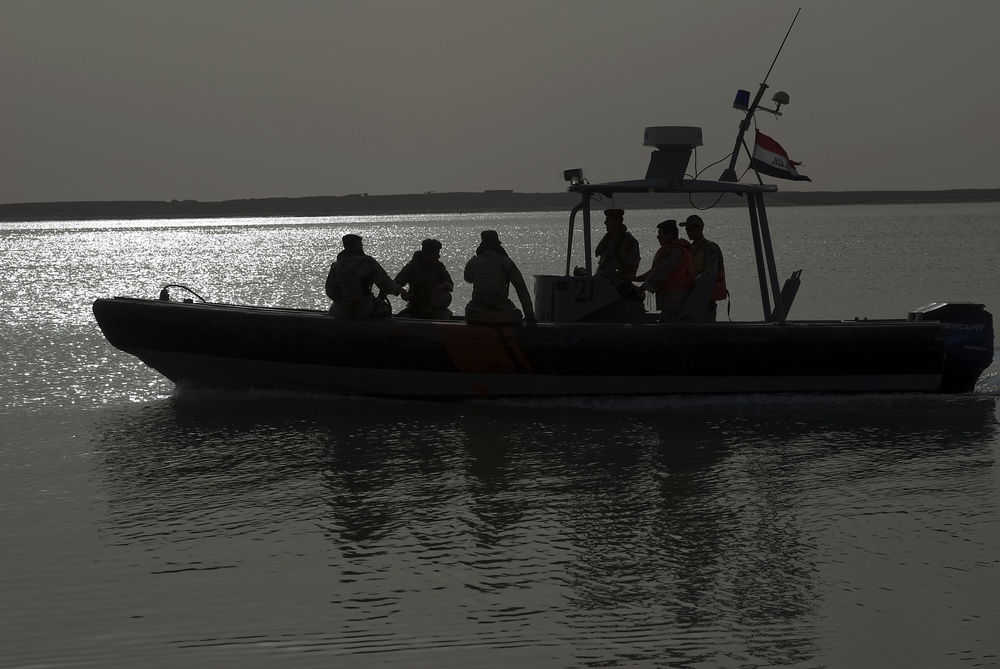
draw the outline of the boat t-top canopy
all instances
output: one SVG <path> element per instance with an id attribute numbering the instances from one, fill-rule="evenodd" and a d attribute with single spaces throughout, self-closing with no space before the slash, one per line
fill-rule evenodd
<path id="1" fill-rule="evenodd" d="M 609 182 L 596 184 L 582 183 L 570 186 L 568 191 L 610 196 L 616 193 L 707 193 L 711 194 L 728 193 L 738 194 L 777 192 L 778 186 L 771 184 L 748 184 L 737 182 L 714 181 L 710 180 L 659 178 L 653 179 L 643 179 Z"/>
<path id="2" fill-rule="evenodd" d="M 592 184 L 586 181 L 580 169 L 566 170 L 563 175 L 570 184 L 568 191 L 581 194 L 581 202 L 574 207 L 570 216 L 567 252 L 566 275 L 570 274 L 576 213 L 583 212 L 583 228 L 586 276 L 593 276 L 592 246 L 591 201 L 595 195 L 610 197 L 617 193 L 692 193 L 723 194 L 730 193 L 746 198 L 753 239 L 765 321 L 784 322 L 787 314 L 778 277 L 763 198 L 764 194 L 778 191 L 777 186 L 772 184 L 686 179 L 684 175 L 693 149 L 701 144 L 701 129 L 696 127 L 674 126 L 660 126 L 645 128 L 644 145 L 654 147 L 645 178 Z"/>

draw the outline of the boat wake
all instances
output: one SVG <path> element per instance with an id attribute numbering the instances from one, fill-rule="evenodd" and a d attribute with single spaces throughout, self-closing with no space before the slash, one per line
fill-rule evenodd
<path id="1" fill-rule="evenodd" d="M 974 392 L 954 395 L 915 393 L 824 394 L 820 393 L 758 393 L 711 395 L 623 396 L 616 395 L 491 398 L 462 399 L 455 402 L 397 398 L 398 399 L 295 390 L 240 387 L 215 388 L 179 385 L 169 399 L 186 404 L 244 402 L 305 401 L 328 406 L 375 407 L 381 405 L 411 405 L 416 407 L 439 406 L 469 406 L 520 409 L 546 409 L 594 411 L 602 413 L 645 412 L 724 409 L 737 410 L 756 407 L 795 409 L 813 407 L 835 408 L 870 407 L 881 403 L 924 402 L 935 404 L 953 401 L 963 402 L 1000 397 L 1000 370 L 982 375 Z"/>
<path id="2" fill-rule="evenodd" d="M 1000 371 L 985 373 L 978 381 L 976 385 L 976 389 L 974 394 L 995 397 L 1000 397 Z"/>
<path id="3" fill-rule="evenodd" d="M 940 404 L 951 402 L 978 401 L 1000 397 L 1000 372 L 989 379 L 982 379 L 975 392 L 958 395 L 945 395 L 921 393 L 821 394 L 790 393 L 786 394 L 732 394 L 720 395 L 625 397 L 611 396 L 579 397 L 573 396 L 545 398 L 536 397 L 471 400 L 464 403 L 486 406 L 517 408 L 578 410 L 609 413 L 626 412 L 634 413 L 695 410 L 733 410 L 738 411 L 755 408 L 782 409 L 795 410 L 803 408 L 847 409 L 856 408 L 868 410 L 881 404 L 897 407 L 900 402 Z"/>

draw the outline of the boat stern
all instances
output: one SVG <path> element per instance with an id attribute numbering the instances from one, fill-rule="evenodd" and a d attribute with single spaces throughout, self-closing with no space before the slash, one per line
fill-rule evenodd
<path id="1" fill-rule="evenodd" d="M 910 312 L 907 319 L 911 321 L 940 321 L 944 332 L 944 366 L 940 391 L 949 393 L 972 392 L 980 376 L 993 363 L 994 335 L 992 314 L 985 309 L 985 305 L 973 303 L 932 303 Z"/>

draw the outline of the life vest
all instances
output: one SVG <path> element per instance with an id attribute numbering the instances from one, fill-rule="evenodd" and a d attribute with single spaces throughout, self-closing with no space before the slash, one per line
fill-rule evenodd
<path id="1" fill-rule="evenodd" d="M 695 277 L 690 243 L 686 240 L 676 239 L 663 244 L 654 258 L 654 267 L 668 253 L 671 248 L 679 248 L 682 252 L 682 257 L 673 268 L 671 272 L 661 285 L 657 287 L 655 292 L 679 290 L 690 290 L 694 283 Z"/>
<path id="2" fill-rule="evenodd" d="M 372 259 L 368 256 L 357 254 L 346 254 L 342 252 L 332 266 L 326 282 L 326 294 L 334 301 L 349 305 L 357 305 L 373 299 L 372 288 L 374 281 Z"/>
<path id="3" fill-rule="evenodd" d="M 716 275 L 716 280 L 710 298 L 713 302 L 727 299 L 728 293 L 725 278 L 725 273 L 723 257 L 721 251 L 715 243 L 706 239 L 696 247 L 692 246 L 693 250 L 692 254 L 695 276 L 700 275 L 705 269 L 706 260 L 705 256 L 709 245 L 715 246 L 718 253 L 718 263 Z"/>
<path id="4" fill-rule="evenodd" d="M 400 285 L 409 284 L 409 309 L 420 312 L 447 307 L 451 300 L 451 293 L 447 291 L 434 292 L 437 287 L 442 284 L 452 285 L 451 278 L 443 264 L 438 259 L 426 263 L 422 251 L 416 251 L 411 260 L 395 278 L 395 282 Z M 448 304 L 435 308 L 434 303 L 439 304 L 446 299 Z"/>
<path id="5" fill-rule="evenodd" d="M 430 292 L 434 285 L 433 280 L 425 270 L 423 262 L 422 251 L 418 251 L 413 254 L 412 259 L 396 277 L 395 281 L 400 285 L 409 284 L 409 306 L 426 306 L 430 299 Z"/>
<path id="6" fill-rule="evenodd" d="M 495 294 L 507 297 L 509 289 L 509 275 L 506 265 L 507 257 L 494 252 L 488 251 L 474 257 L 467 266 L 465 279 L 473 284 L 473 293 Z"/>

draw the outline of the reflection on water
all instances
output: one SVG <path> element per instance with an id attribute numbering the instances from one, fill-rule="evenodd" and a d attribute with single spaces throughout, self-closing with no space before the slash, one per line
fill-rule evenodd
<path id="1" fill-rule="evenodd" d="M 174 641 L 181 647 L 258 644 L 307 648 L 331 654 L 400 653 L 411 666 L 419 649 L 500 648 L 535 659 L 553 657 L 552 665 L 813 666 L 830 651 L 821 647 L 838 579 L 871 580 L 872 574 L 844 572 L 844 554 L 888 550 L 898 560 L 935 533 L 992 500 L 993 443 L 997 432 L 994 397 L 723 398 L 580 402 L 576 407 L 548 403 L 445 405 L 274 395 L 195 394 L 149 405 L 116 409 L 99 429 L 109 543 L 141 554 L 140 569 L 168 579 L 189 570 L 234 570 L 214 594 L 238 609 L 252 599 L 250 592 L 296 592 L 296 616 L 260 611 L 251 619 L 215 621 L 199 636 Z M 889 549 L 878 541 L 894 526 L 883 514 L 918 514 L 929 512 L 926 527 Z M 919 559 L 938 566 L 933 550 Z M 956 539 L 940 548 L 954 553 Z"/>
<path id="2" fill-rule="evenodd" d="M 0 225 L 0 250 L 11 278 L 0 291 L 8 318 L 0 323 L 3 455 L 0 471 L 1 571 L 0 666 L 202 667 L 525 666 L 529 667 L 995 666 L 1000 622 L 994 598 L 1000 590 L 996 402 L 1000 394 L 1000 355 L 973 397 L 773 397 L 559 400 L 432 405 L 265 394 L 176 394 L 172 384 L 104 340 L 90 313 L 93 298 L 114 295 L 155 296 L 164 283 L 183 283 L 214 301 L 324 308 L 323 280 L 342 234 L 362 233 L 386 269 L 402 267 L 423 237 L 439 238 L 448 268 L 463 268 L 483 229 L 498 229 L 525 275 L 563 272 L 567 215 L 557 212 L 435 216 Z M 983 301 L 994 313 L 1000 300 L 993 247 L 980 243 L 995 223 L 997 203 L 812 208 L 772 216 L 779 268 L 807 268 L 793 317 L 899 317 L 910 308 L 939 299 Z M 726 254 L 734 320 L 760 318 L 760 305 L 750 235 L 737 209 L 715 209 L 710 223 Z M 838 252 L 827 237 L 845 218 L 878 221 L 878 238 L 898 251 L 889 258 L 873 237 L 848 236 Z M 951 256 L 929 266 L 913 264 L 947 212 Z M 647 210 L 628 213 L 644 249 L 655 243 L 650 231 L 670 212 Z M 459 281 L 454 304 L 467 302 L 469 286 Z M 582 238 L 576 237 L 573 264 L 582 263 Z M 974 280 L 953 267 L 977 267 Z"/>

